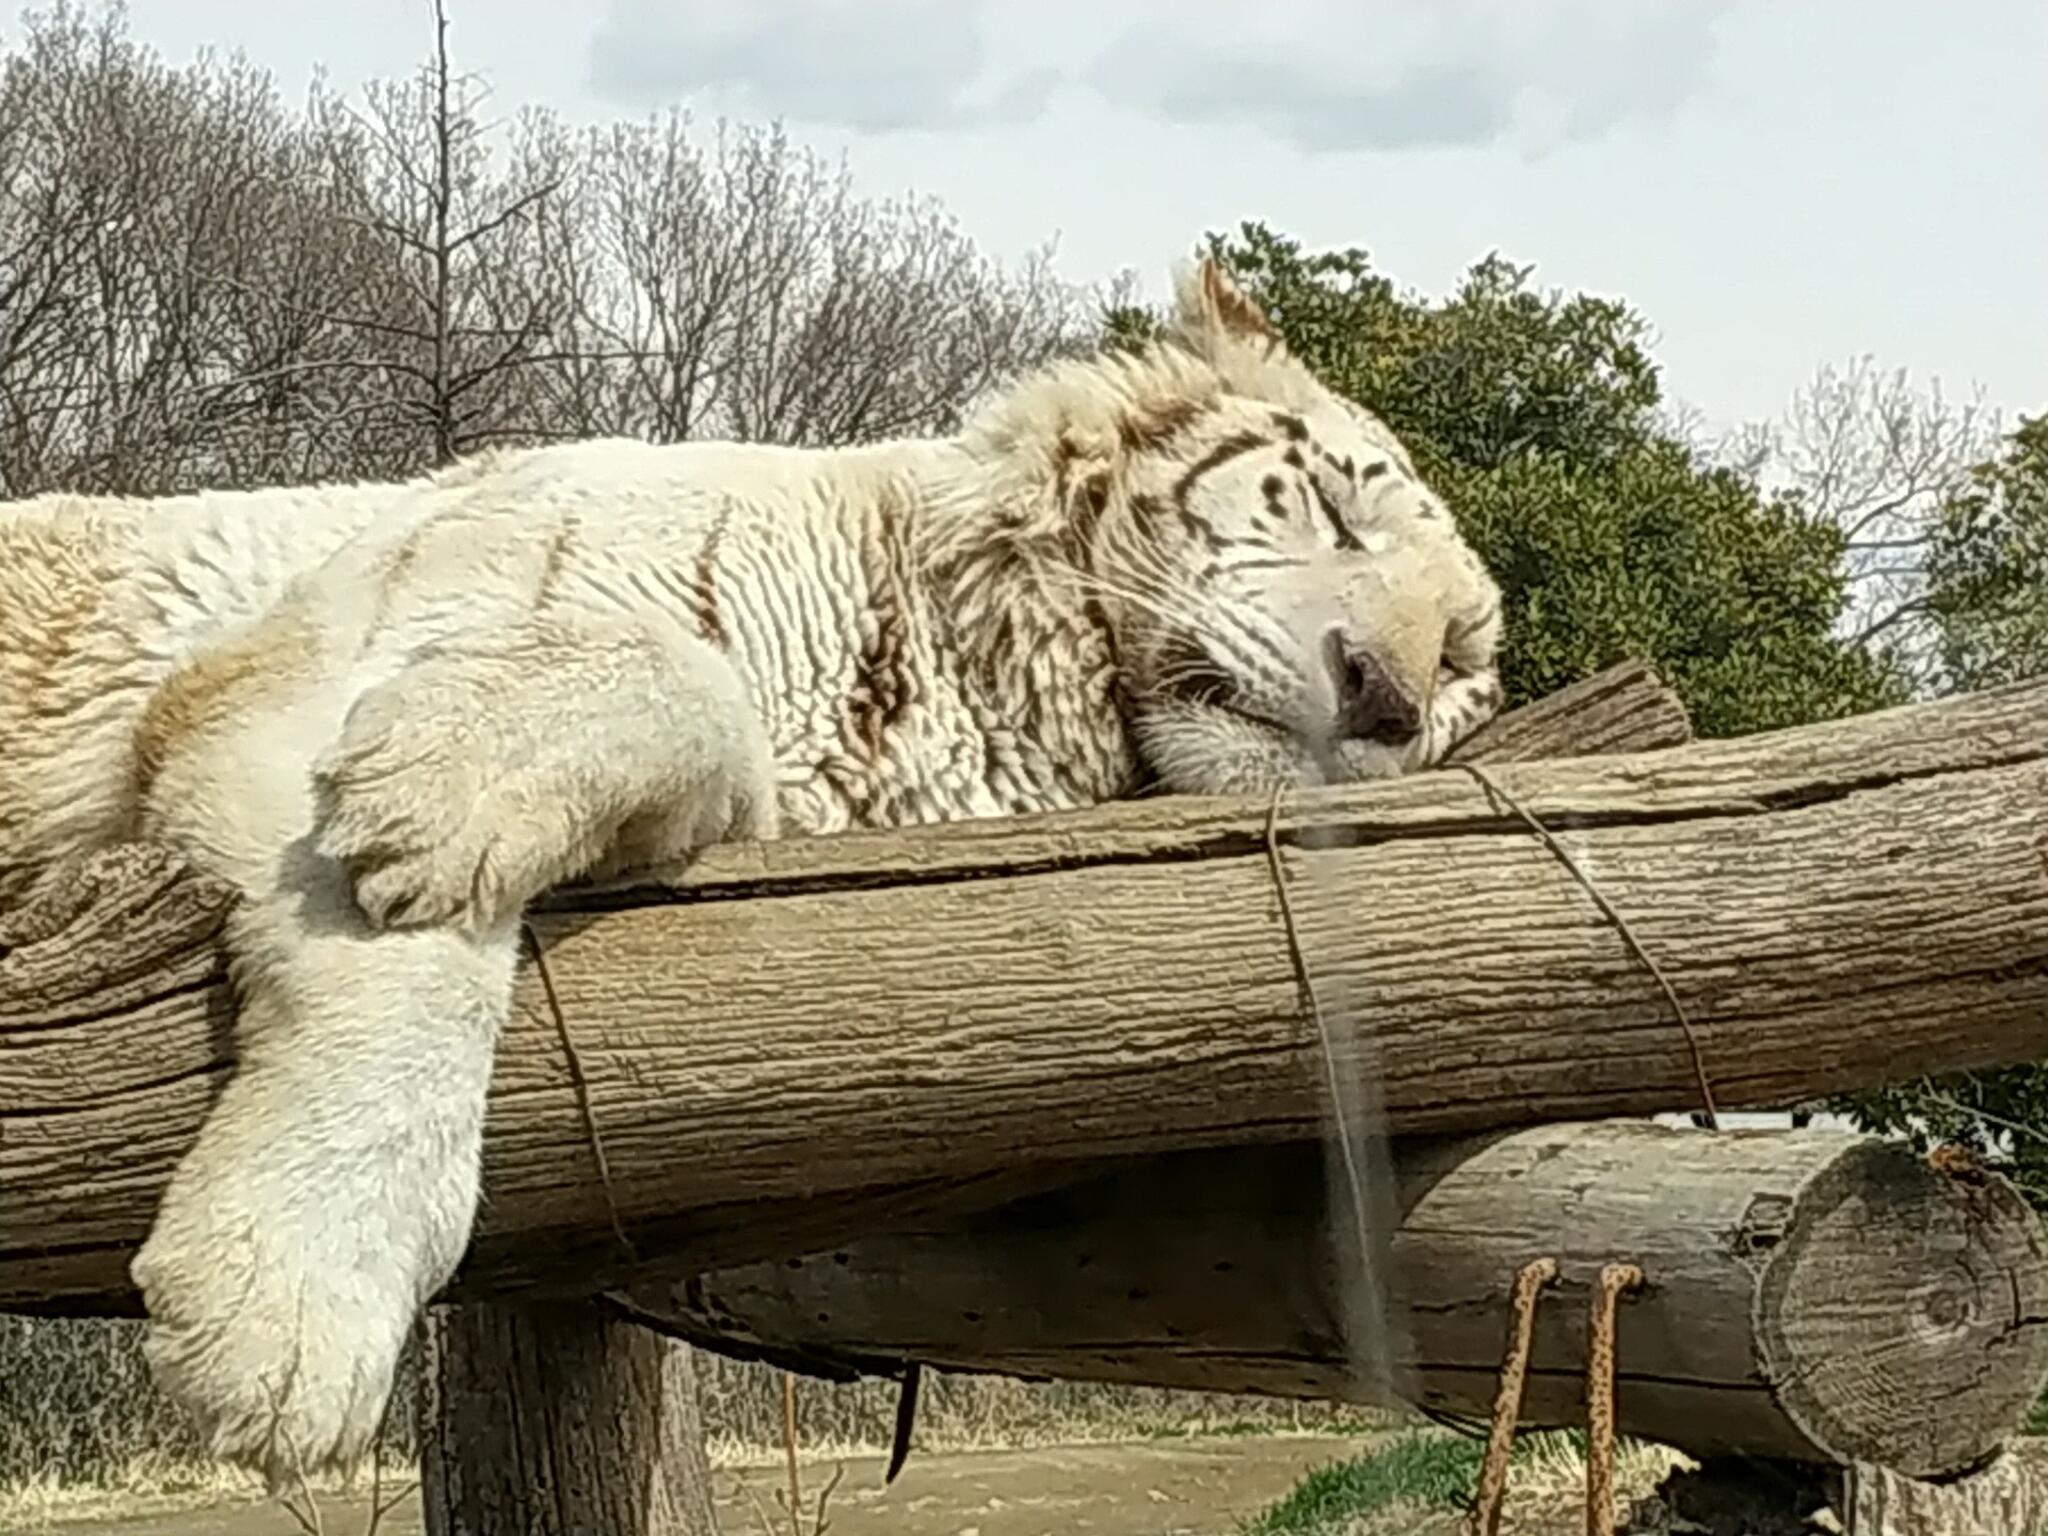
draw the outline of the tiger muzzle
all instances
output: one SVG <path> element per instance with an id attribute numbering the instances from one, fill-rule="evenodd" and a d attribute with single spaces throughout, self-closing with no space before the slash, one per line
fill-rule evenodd
<path id="1" fill-rule="evenodd" d="M 1339 737 L 1399 747 L 1412 741 L 1422 732 L 1425 705 L 1371 650 L 1346 643 L 1339 634 L 1328 637 L 1326 659 L 1336 686 L 1336 732 Z"/>

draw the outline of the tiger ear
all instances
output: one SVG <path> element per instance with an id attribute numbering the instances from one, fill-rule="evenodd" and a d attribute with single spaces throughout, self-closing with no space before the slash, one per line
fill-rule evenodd
<path id="1" fill-rule="evenodd" d="M 1180 329 L 1191 335 L 1229 341 L 1274 344 L 1280 341 L 1279 333 L 1262 309 L 1240 289 L 1213 257 L 1204 258 L 1180 286 L 1178 309 Z"/>

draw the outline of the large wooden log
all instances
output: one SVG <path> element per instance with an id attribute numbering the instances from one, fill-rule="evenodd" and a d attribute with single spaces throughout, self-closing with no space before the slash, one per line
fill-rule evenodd
<path id="1" fill-rule="evenodd" d="M 1935 1165 L 1896 1144 L 1831 1130 L 1700 1133 L 1637 1122 L 1555 1125 L 1402 1152 L 1398 1218 L 1389 1246 L 1388 1332 L 1361 1342 L 1395 1356 L 1394 1392 L 1425 1407 L 1484 1419 L 1492 1400 L 1516 1271 L 1535 1257 L 1555 1257 L 1560 1278 L 1540 1301 L 1524 1409 L 1530 1424 L 1581 1425 L 1589 1292 L 1604 1264 L 1637 1263 L 1647 1282 L 1620 1314 L 1617 1405 L 1623 1429 L 1704 1455 L 1740 1453 L 1838 1465 L 1866 1461 L 1915 1477 L 1947 1476 L 1981 1462 L 2017 1430 L 2048 1372 L 2048 1233 L 2010 1183 L 1965 1166 Z M 916 1361 L 945 1368 L 1334 1399 L 1376 1396 L 1370 1373 L 1356 1371 L 1340 1298 L 1352 1278 L 1332 1257 L 1320 1157 L 1311 1147 L 1166 1158 L 956 1223 L 916 1226 L 808 1256 L 636 1287 L 624 1300 L 634 1314 L 726 1352 L 766 1355 L 828 1375 Z"/>
<path id="2" fill-rule="evenodd" d="M 1268 855 L 1268 807 L 1242 801 L 1162 798 L 1077 814 L 717 848 L 668 892 L 566 894 L 536 917 L 563 1019 L 528 973 L 492 1086 L 481 1231 L 462 1282 L 472 1295 L 515 1284 L 584 1293 L 625 1277 L 590 1132 L 603 1134 L 613 1200 L 637 1250 L 703 1269 L 822 1247 L 943 1201 L 979 1205 L 1104 1157 L 1315 1138 L 1322 1125 L 1319 1046 L 1304 1013 Z M 1508 763 L 1488 770 L 1517 802 L 1553 826 L 1661 966 L 1686 1009 L 1721 1102 L 1773 1104 L 1915 1075 L 2048 1056 L 2048 684 L 2033 684 L 1761 737 L 1603 759 Z M 1293 876 L 1300 942 L 1328 1000 L 1372 1023 L 1389 1126 L 1404 1134 L 1689 1108 L 1697 1099 L 1692 1053 L 1663 995 L 1584 889 L 1488 786 L 1451 771 L 1291 797 L 1271 822 Z M 0 938 L 0 1306 L 116 1310 L 131 1304 L 125 1264 L 228 1067 L 230 1004 L 213 942 L 224 898 L 149 850 L 116 850 Z"/>

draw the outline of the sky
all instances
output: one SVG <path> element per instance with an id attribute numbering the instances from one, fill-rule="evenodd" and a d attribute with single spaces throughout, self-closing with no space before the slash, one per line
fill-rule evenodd
<path id="1" fill-rule="evenodd" d="M 846 161 L 864 193 L 937 195 L 986 250 L 1012 258 L 1055 238 L 1061 275 L 1088 282 L 1131 268 L 1155 299 L 1205 231 L 1258 219 L 1312 247 L 1363 246 L 1401 286 L 1437 296 L 1492 250 L 1532 267 L 1539 286 L 1625 297 L 1652 321 L 1668 394 L 1718 428 L 1777 414 L 1818 366 L 1864 355 L 1957 397 L 1978 391 L 2005 416 L 2048 406 L 2048 4 L 2008 0 L 1411 0 L 721 0 L 449 0 L 456 62 L 488 79 L 499 107 L 546 104 L 579 121 L 686 107 L 700 120 L 782 118 L 792 138 Z M 128 0 L 132 31 L 177 62 L 204 45 L 244 52 L 296 95 L 319 63 L 337 86 L 407 72 L 429 44 L 428 0 L 363 0 L 302 8 L 272 0 Z"/>

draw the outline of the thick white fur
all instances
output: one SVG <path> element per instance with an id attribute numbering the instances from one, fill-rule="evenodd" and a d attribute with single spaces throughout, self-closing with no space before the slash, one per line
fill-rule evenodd
<path id="1" fill-rule="evenodd" d="M 148 1353 L 165 1386 L 204 1420 L 216 1450 L 282 1479 L 359 1456 L 375 1428 L 405 1332 L 464 1252 L 476 1203 L 482 1103 L 512 981 L 520 910 L 545 887 L 584 874 L 675 865 L 712 841 L 1084 805 L 1130 793 L 1149 777 L 1191 792 L 1399 772 L 1431 761 L 1497 706 L 1498 593 L 1382 425 L 1326 393 L 1212 266 L 1185 282 L 1176 330 L 1138 358 L 1060 364 L 992 402 L 960 438 L 821 452 L 715 443 L 659 448 L 617 440 L 492 455 L 418 482 L 197 495 L 147 504 L 53 496 L 0 509 L 0 901 L 22 896 L 46 868 L 128 835 L 169 839 L 243 893 L 227 939 L 239 1005 L 237 1070 L 168 1188 L 133 1272 L 152 1320 Z M 1381 658 L 1429 711 L 1421 734 L 1400 745 L 1324 739 L 1333 687 L 1316 645 L 1334 627 Z"/>

